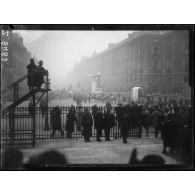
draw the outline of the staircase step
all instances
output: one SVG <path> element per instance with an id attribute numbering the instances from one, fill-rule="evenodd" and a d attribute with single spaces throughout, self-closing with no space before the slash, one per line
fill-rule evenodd
<path id="1" fill-rule="evenodd" d="M 51 90 L 52 89 L 45 89 L 39 88 L 41 89 L 36 89 L 32 91 L 31 91 L 27 94 L 25 95 L 15 102 L 8 106 L 8 109 L 10 109 L 14 108 L 29 98 L 35 94 L 39 92 L 47 92 Z"/>

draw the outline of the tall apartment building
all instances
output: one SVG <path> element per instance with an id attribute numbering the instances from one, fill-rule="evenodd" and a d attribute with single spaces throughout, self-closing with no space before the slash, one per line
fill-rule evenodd
<path id="1" fill-rule="evenodd" d="M 90 75 L 96 74 L 96 72 L 100 72 L 102 76 L 102 81 L 103 93 L 130 93 L 131 87 L 139 86 L 143 88 L 147 94 L 151 94 L 160 93 L 162 98 L 164 97 L 171 98 L 185 98 L 190 99 L 190 88 L 188 84 L 189 52 L 189 38 L 188 31 L 181 31 L 147 31 L 135 32 L 131 34 L 128 34 L 128 38 L 116 44 L 109 44 L 107 49 L 97 54 L 97 52 L 89 58 L 83 58 L 80 62 L 75 65 L 71 75 L 74 75 L 75 81 L 79 82 L 83 91 L 90 92 Z"/>

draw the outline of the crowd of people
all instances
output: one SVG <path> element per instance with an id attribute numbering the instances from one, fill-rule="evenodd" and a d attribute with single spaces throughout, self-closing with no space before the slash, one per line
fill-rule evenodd
<path id="1" fill-rule="evenodd" d="M 47 72 L 43 66 L 43 61 L 40 60 L 38 65 L 36 65 L 33 58 L 31 58 L 30 62 L 31 63 L 27 65 L 27 84 L 29 88 L 29 91 L 31 91 L 35 89 L 35 88 L 40 89 L 42 85 L 44 82 L 44 76 L 47 75 Z"/>
<path id="2" fill-rule="evenodd" d="M 73 94 L 72 96 L 74 103 L 75 101 L 77 105 L 80 105 L 83 101 L 83 103 L 90 104 L 95 102 L 100 103 L 104 103 L 109 102 L 113 105 L 114 105 L 118 104 L 116 103 L 120 101 L 122 102 L 125 102 L 130 100 L 129 98 L 129 94 L 124 95 L 123 93 L 123 95 L 119 94 L 91 94 L 87 95 L 77 94 Z"/>
<path id="3" fill-rule="evenodd" d="M 143 129 L 145 130 L 147 138 L 149 135 L 149 129 L 152 127 L 154 130 L 154 136 L 163 140 L 163 148 L 162 152 L 166 153 L 168 146 L 170 149 L 171 153 L 179 151 L 184 154 L 187 154 L 187 159 L 189 156 L 191 138 L 190 127 L 191 114 L 191 110 L 190 106 L 183 104 L 178 105 L 178 104 L 171 103 L 169 104 L 161 103 L 153 105 L 151 104 L 144 104 L 140 105 L 133 102 L 123 104 L 119 103 L 116 107 L 112 107 L 111 103 L 107 103 L 105 107 L 99 107 L 95 104 L 90 111 L 86 106 L 83 113 L 83 107 L 81 106 L 77 107 L 77 112 L 75 107 L 72 105 L 66 117 L 66 123 L 65 128 L 67 137 L 72 139 L 72 134 L 74 131 L 74 124 L 76 123 L 77 130 L 82 132 L 86 142 L 90 142 L 90 137 L 92 137 L 92 128 L 96 129 L 96 139 L 99 143 L 101 141 L 102 133 L 104 130 L 105 141 L 110 141 L 110 132 L 113 127 L 117 125 L 124 143 L 127 143 L 128 133 L 131 129 L 136 129 L 139 133 L 139 138 L 141 138 Z M 54 115 L 52 110 L 51 118 L 51 122 L 53 129 L 52 135 L 53 137 L 56 130 L 60 130 L 62 136 L 64 134 L 61 125 L 61 119 L 59 106 L 53 109 L 57 110 Z M 55 126 L 58 122 L 57 129 Z M 56 114 L 58 116 L 53 116 Z"/>
<path id="4" fill-rule="evenodd" d="M 72 95 L 69 90 L 64 88 L 64 89 L 59 90 L 61 89 L 51 90 L 49 94 L 49 99 L 52 100 L 58 100 L 71 99 L 72 97 Z"/>

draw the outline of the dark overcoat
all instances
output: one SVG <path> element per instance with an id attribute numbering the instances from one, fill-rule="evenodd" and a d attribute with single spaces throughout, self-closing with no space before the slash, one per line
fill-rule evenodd
<path id="1" fill-rule="evenodd" d="M 121 128 L 123 115 L 123 107 L 122 106 L 118 106 L 117 108 L 116 106 L 116 120 L 117 118 L 119 128 Z"/>
<path id="2" fill-rule="evenodd" d="M 103 113 L 101 111 L 97 111 L 99 112 L 94 113 L 93 117 L 94 119 L 94 127 L 97 131 L 97 129 L 102 129 L 103 127 Z"/>
<path id="3" fill-rule="evenodd" d="M 114 127 L 115 123 L 115 118 L 114 114 L 107 112 L 105 114 L 104 112 L 103 125 L 103 129 L 105 130 L 109 130 Z"/>
<path id="4" fill-rule="evenodd" d="M 52 116 L 50 118 L 53 131 L 54 130 L 61 130 L 62 129 L 61 124 L 61 113 L 60 109 L 57 109 L 55 108 L 51 111 L 50 115 Z"/>
<path id="5" fill-rule="evenodd" d="M 130 125 L 130 116 L 129 109 L 125 108 L 124 107 L 124 112 L 122 117 L 121 130 L 121 136 L 123 137 L 127 137 L 128 136 L 128 132 Z"/>
<path id="6" fill-rule="evenodd" d="M 27 71 L 28 75 L 27 76 L 27 85 L 30 86 L 34 85 L 35 80 L 34 75 L 34 70 L 35 70 L 37 66 L 34 64 L 31 64 L 27 65 Z"/>
<path id="7" fill-rule="evenodd" d="M 65 128 L 67 132 L 73 132 L 74 130 L 74 122 L 76 121 L 76 117 L 74 111 L 70 110 L 66 117 L 66 124 Z"/>
<path id="8" fill-rule="evenodd" d="M 141 118 L 141 124 L 142 124 L 144 128 L 149 128 L 151 124 L 151 120 L 149 111 L 144 111 L 143 113 L 142 111 Z"/>
<path id="9" fill-rule="evenodd" d="M 172 120 L 167 120 L 169 121 L 165 122 L 164 126 L 163 137 L 163 143 L 164 147 L 175 147 L 177 142 L 177 124 Z"/>
<path id="10" fill-rule="evenodd" d="M 84 137 L 91 137 L 92 135 L 92 130 L 93 122 L 92 115 L 88 112 L 84 112 L 82 119 L 83 133 Z"/>

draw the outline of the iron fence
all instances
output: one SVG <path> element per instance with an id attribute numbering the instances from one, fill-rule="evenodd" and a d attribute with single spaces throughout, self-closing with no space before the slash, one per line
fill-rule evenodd
<path id="1" fill-rule="evenodd" d="M 54 107 L 49 107 L 46 109 L 39 107 L 35 107 L 35 115 L 33 110 L 28 107 L 17 107 L 14 111 L 10 112 L 3 113 L 1 117 L 1 139 L 4 143 L 21 144 L 28 143 L 32 143 L 36 140 L 55 139 L 67 138 L 67 133 L 65 128 L 66 124 L 66 117 L 71 107 L 60 107 L 61 113 L 61 124 L 64 135 L 61 135 L 59 131 L 56 131 L 54 137 L 51 136 L 52 132 L 52 127 L 50 121 L 51 111 Z M 116 125 L 111 129 L 110 134 L 110 139 L 121 139 L 120 130 L 118 127 L 117 120 L 116 121 Z M 72 133 L 72 139 L 84 139 L 83 137 L 82 130 L 77 129 L 76 121 L 74 125 L 74 130 Z M 139 129 L 130 129 L 129 132 L 129 137 L 139 137 Z M 78 112 L 83 112 L 85 107 L 80 108 L 75 106 L 75 114 L 80 113 Z M 92 139 L 96 137 L 96 131 L 93 126 L 92 131 Z M 92 111 L 92 107 L 87 107 L 91 113 Z M 33 127 L 33 123 L 34 115 L 35 117 L 35 124 Z M 105 137 L 104 130 L 102 132 L 102 137 Z M 105 107 L 100 108 L 103 112 L 105 109 Z M 115 109 L 113 108 L 113 112 L 116 117 Z"/>

